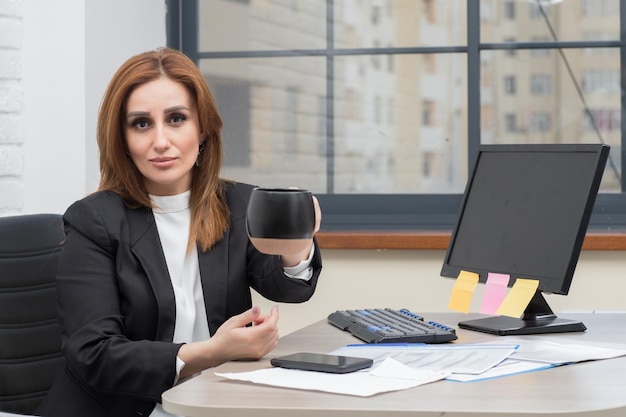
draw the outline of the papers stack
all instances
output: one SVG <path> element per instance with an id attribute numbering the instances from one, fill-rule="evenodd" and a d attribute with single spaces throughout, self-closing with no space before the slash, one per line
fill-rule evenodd
<path id="1" fill-rule="evenodd" d="M 269 368 L 248 372 L 215 374 L 223 378 L 280 387 L 320 391 L 366 397 L 380 393 L 411 388 L 444 379 L 453 381 L 468 382 L 488 379 L 549 368 L 582 361 L 606 359 L 626 356 L 626 347 L 600 344 L 588 345 L 559 343 L 540 339 L 516 339 L 507 337 L 507 343 L 426 345 L 422 344 L 359 344 L 345 346 L 329 353 L 335 355 L 355 356 L 374 359 L 374 363 L 371 368 L 347 374 L 337 374 L 277 368 Z"/>

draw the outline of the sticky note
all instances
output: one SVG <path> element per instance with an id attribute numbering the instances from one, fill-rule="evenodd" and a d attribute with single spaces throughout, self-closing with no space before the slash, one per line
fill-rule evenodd
<path id="1" fill-rule="evenodd" d="M 489 273 L 486 282 L 480 312 L 484 314 L 495 315 L 497 310 L 502 303 L 505 297 L 510 276 L 506 274 L 493 273 Z"/>
<path id="2" fill-rule="evenodd" d="M 497 310 L 497 314 L 511 317 L 520 318 L 526 308 L 537 290 L 539 282 L 537 280 L 525 279 L 520 279 L 518 278 L 500 306 Z"/>
<path id="3" fill-rule="evenodd" d="M 461 270 L 453 287 L 449 301 L 448 308 L 457 311 L 468 313 L 470 308 L 471 301 L 473 293 L 479 281 L 479 274 Z"/>

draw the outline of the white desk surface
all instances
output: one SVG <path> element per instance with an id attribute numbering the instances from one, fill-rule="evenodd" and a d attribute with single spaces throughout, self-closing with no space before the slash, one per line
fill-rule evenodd
<path id="1" fill-rule="evenodd" d="M 265 417 L 334 416 L 341 417 L 444 416 L 450 417 L 473 416 L 519 416 L 531 414 L 556 416 L 573 415 L 580 417 L 626 416 L 626 357 L 580 363 L 544 370 L 489 380 L 468 383 L 441 381 L 406 390 L 381 394 L 366 398 L 310 391 L 272 387 L 223 379 L 214 375 L 216 369 L 222 372 L 239 372 L 270 367 L 269 360 L 273 357 L 300 351 L 306 351 L 326 353 L 347 344 L 361 342 L 347 333 L 332 326 L 325 319 L 279 339 L 279 346 L 263 360 L 250 362 L 229 362 L 189 380 L 165 392 L 162 397 L 165 410 L 183 416 L 240 417 L 246 416 Z M 626 314 L 561 314 L 562 317 L 582 320 L 587 327 L 587 332 L 544 335 L 537 335 L 555 341 L 578 343 L 589 341 L 613 342 L 626 345 Z M 506 341 L 506 336 L 494 336 L 457 328 L 457 321 L 480 317 L 455 313 L 422 313 L 424 317 L 455 327 L 459 338 L 455 343 L 471 343 L 487 341 Z M 514 336 L 528 338 L 537 336 Z"/>

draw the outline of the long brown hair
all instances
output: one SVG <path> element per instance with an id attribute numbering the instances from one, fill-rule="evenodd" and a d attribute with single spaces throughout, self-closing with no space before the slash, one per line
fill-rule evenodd
<path id="1" fill-rule="evenodd" d="M 198 114 L 201 137 L 204 141 L 204 148 L 200 153 L 193 174 L 190 201 L 191 215 L 189 245 L 198 242 L 202 250 L 206 251 L 222 238 L 229 225 L 229 211 L 223 193 L 223 181 L 219 177 L 223 154 L 221 138 L 222 121 L 219 115 L 216 103 L 203 76 L 196 65 L 186 56 L 180 52 L 169 48 L 160 48 L 131 57 L 117 70 L 106 89 L 99 112 L 97 127 L 97 141 L 100 153 L 100 179 L 99 190 L 110 190 L 120 195 L 129 206 L 136 207 L 152 207 L 151 203 L 141 174 L 128 155 L 124 129 L 128 98 L 135 88 L 151 81 L 164 77 L 180 83 L 188 90 L 195 102 Z"/>

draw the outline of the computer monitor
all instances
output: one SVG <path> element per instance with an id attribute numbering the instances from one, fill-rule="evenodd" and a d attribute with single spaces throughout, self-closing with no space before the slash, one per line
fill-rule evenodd
<path id="1" fill-rule="evenodd" d="M 457 277 L 461 270 L 479 274 L 479 282 L 485 282 L 489 273 L 510 274 L 509 287 L 519 278 L 538 280 L 538 288 L 522 317 L 492 316 L 459 322 L 459 327 L 499 335 L 586 331 L 582 322 L 556 317 L 541 293 L 568 294 L 608 156 L 610 146 L 590 144 L 518 144 L 514 145 L 480 145 L 473 170 L 466 187 L 456 224 L 451 237 L 441 272 L 442 277 Z"/>

